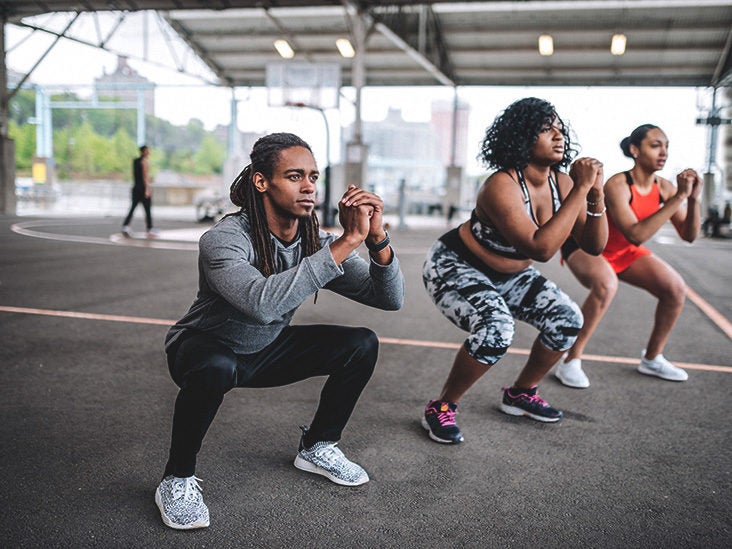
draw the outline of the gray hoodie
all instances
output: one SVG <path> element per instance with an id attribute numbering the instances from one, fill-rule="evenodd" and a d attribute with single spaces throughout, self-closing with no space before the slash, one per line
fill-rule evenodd
<path id="1" fill-rule="evenodd" d="M 297 308 L 310 296 L 320 289 L 325 288 L 363 304 L 386 310 L 398 310 L 402 306 L 404 294 L 404 281 L 396 255 L 388 265 L 365 261 L 354 250 L 340 266 L 332 257 L 329 246 L 337 236 L 321 230 L 319 235 L 322 248 L 311 256 L 302 258 L 300 237 L 287 246 L 271 235 L 275 248 L 276 273 L 265 278 L 256 267 L 256 257 L 249 233 L 249 224 L 245 213 L 227 217 L 202 235 L 199 242 L 199 288 L 197 296 L 186 315 L 169 330 L 165 342 L 166 351 L 170 350 L 184 329 L 190 328 L 211 334 L 238 354 L 247 354 L 257 352 L 275 340 L 285 326 L 289 324 Z"/>

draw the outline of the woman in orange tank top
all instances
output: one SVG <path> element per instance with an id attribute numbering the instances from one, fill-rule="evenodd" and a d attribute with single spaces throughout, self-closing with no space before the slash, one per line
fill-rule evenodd
<path id="1" fill-rule="evenodd" d="M 608 241 L 601 257 L 594 257 L 569 245 L 562 248 L 562 256 L 578 280 L 591 291 L 582 307 L 585 322 L 575 344 L 557 367 L 555 374 L 566 386 L 587 387 L 590 383 L 581 368 L 581 353 L 610 304 L 617 289 L 618 279 L 647 291 L 658 299 L 652 331 L 638 367 L 638 372 L 674 381 L 685 381 L 688 377 L 686 372 L 667 361 L 662 353 L 668 337 L 682 310 L 685 297 L 685 284 L 678 272 L 643 246 L 669 219 L 683 241 L 692 242 L 699 235 L 701 179 L 693 169 L 687 169 L 678 174 L 676 185 L 655 174 L 665 166 L 668 150 L 668 140 L 662 129 L 650 124 L 643 124 L 622 140 L 620 145 L 625 156 L 634 159 L 634 166 L 628 171 L 616 174 L 606 182 L 605 193 L 609 228 Z"/>

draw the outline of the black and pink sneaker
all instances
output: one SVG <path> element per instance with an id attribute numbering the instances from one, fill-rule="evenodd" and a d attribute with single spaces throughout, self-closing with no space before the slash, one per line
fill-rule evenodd
<path id="1" fill-rule="evenodd" d="M 537 386 L 530 389 L 521 389 L 506 387 L 502 387 L 504 392 L 500 410 L 507 414 L 517 416 L 526 416 L 538 421 L 545 422 L 558 422 L 563 416 L 562 412 L 552 407 L 537 394 Z"/>
<path id="2" fill-rule="evenodd" d="M 447 444 L 457 444 L 464 441 L 460 430 L 455 421 L 455 416 L 457 413 L 457 404 L 446 401 L 431 400 L 425 409 L 422 419 L 422 425 L 428 432 L 431 439 L 437 442 Z"/>

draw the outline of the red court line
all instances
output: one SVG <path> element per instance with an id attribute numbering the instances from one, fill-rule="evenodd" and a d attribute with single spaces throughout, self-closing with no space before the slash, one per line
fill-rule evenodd
<path id="1" fill-rule="evenodd" d="M 171 320 L 142 317 L 88 313 L 7 306 L 0 306 L 0 312 L 4 312 L 59 317 L 132 323 L 167 326 L 171 326 L 175 321 Z M 458 343 L 392 338 L 379 338 L 381 343 L 386 344 L 456 350 L 462 345 Z M 678 366 L 689 369 L 728 373 L 732 373 L 732 367 L 726 366 L 689 363 L 674 361 Z M 592 361 L 627 364 L 638 364 L 638 358 L 617 357 L 601 355 L 583 355 L 583 359 Z M 529 349 L 509 348 L 508 354 L 529 355 Z"/>
<path id="2" fill-rule="evenodd" d="M 381 343 L 411 346 L 415 346 L 432 348 L 457 349 L 463 344 L 459 343 L 448 343 L 417 340 L 389 338 L 379 338 Z M 581 357 L 589 361 L 628 364 L 638 364 L 640 357 L 636 358 L 620 357 L 601 355 L 594 355 L 586 354 Z M 674 364 L 684 368 L 707 371 L 714 371 L 728 373 L 732 373 L 732 366 L 708 365 L 704 364 L 680 362 L 673 360 Z M 518 348 L 509 348 L 508 353 L 529 356 L 529 350 Z"/>
<path id="3" fill-rule="evenodd" d="M 142 317 L 125 316 L 64 311 L 4 306 L 0 306 L 0 311 L 5 312 L 60 317 L 99 320 L 133 323 L 170 326 L 177 322 L 173 320 L 158 319 Z"/>
<path id="4" fill-rule="evenodd" d="M 56 219 L 57 220 L 34 220 L 11 225 L 11 230 L 21 235 L 53 240 L 112 245 L 122 245 L 152 248 L 183 250 L 197 250 L 197 244 L 146 240 L 134 240 L 125 238 L 120 234 L 111 235 L 108 239 L 93 237 L 75 236 L 40 232 L 31 230 L 31 227 L 37 227 L 78 224 L 78 221 L 69 222 Z M 732 340 L 732 324 L 719 312 L 696 292 L 687 285 L 686 294 L 690 300 Z M 405 248 L 398 251 L 402 254 L 426 253 L 421 249 Z"/>

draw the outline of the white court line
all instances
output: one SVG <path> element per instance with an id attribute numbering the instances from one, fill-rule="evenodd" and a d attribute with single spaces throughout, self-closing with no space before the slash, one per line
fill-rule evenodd
<path id="1" fill-rule="evenodd" d="M 89 313 L 5 306 L 0 306 L 0 312 L 4 312 L 70 318 L 108 321 L 169 326 L 173 325 L 176 321 L 172 320 L 141 317 Z M 387 344 L 456 350 L 460 348 L 461 343 L 455 343 L 393 338 L 379 338 L 380 343 Z M 673 361 L 679 366 L 687 369 L 728 373 L 732 373 L 732 366 L 726 366 L 689 363 Z M 602 355 L 583 355 L 583 359 L 600 362 L 624 364 L 638 364 L 639 358 L 617 357 Z M 529 355 L 529 349 L 509 348 L 508 354 Z"/>

